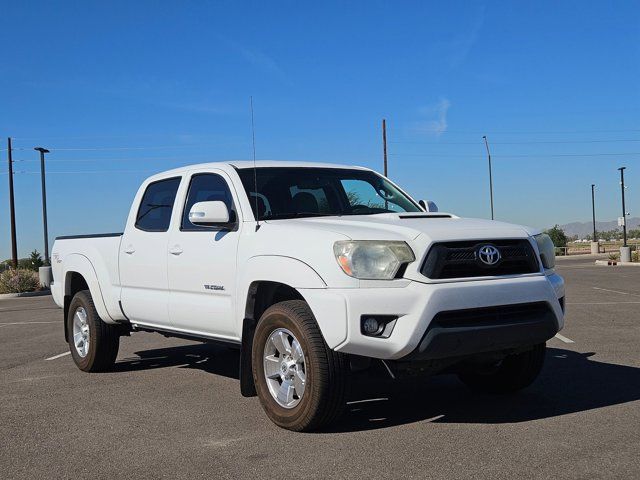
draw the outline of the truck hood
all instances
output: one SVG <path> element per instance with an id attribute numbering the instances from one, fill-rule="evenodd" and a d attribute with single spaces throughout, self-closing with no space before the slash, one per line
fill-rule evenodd
<path id="1" fill-rule="evenodd" d="M 405 214 L 388 213 L 375 215 L 318 217 L 267 222 L 274 224 L 284 222 L 290 227 L 320 229 L 333 232 L 350 238 L 354 240 L 402 240 L 410 242 L 421 235 L 425 236 L 424 240 L 433 242 L 438 241 L 513 238 L 525 238 L 539 232 L 531 228 L 495 221 L 481 219 L 463 218 L 443 213 L 435 214 L 423 213 Z"/>

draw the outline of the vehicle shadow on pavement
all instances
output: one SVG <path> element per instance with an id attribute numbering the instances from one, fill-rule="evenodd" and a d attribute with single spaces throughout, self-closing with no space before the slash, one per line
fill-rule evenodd
<path id="1" fill-rule="evenodd" d="M 453 375 L 436 376 L 429 379 L 417 379 L 392 382 L 386 380 L 378 384 L 367 382 L 352 386 L 352 399 L 343 417 L 325 432 L 341 432 L 376 429 L 428 420 L 435 423 L 462 423 L 493 424 L 522 422 L 552 417 L 625 403 L 640 399 L 640 368 L 601 362 L 591 359 L 594 353 L 580 353 L 563 349 L 549 348 L 542 373 L 535 383 L 528 388 L 515 394 L 503 396 L 475 393 L 468 389 Z"/>
<path id="2" fill-rule="evenodd" d="M 427 378 L 414 378 L 394 381 L 384 375 L 357 375 L 352 382 L 349 403 L 341 419 L 321 432 L 330 433 L 377 429 L 418 422 L 495 424 L 522 422 L 552 417 L 640 400 L 640 368 L 601 362 L 593 359 L 594 353 L 582 353 L 556 348 L 548 348 L 543 372 L 532 386 L 515 394 L 503 396 L 475 393 L 468 389 L 453 375 L 444 375 Z M 123 358 L 114 365 L 114 371 L 133 371 L 173 367 L 198 369 L 213 374 L 238 380 L 239 351 L 210 344 L 192 344 L 182 346 L 134 352 L 140 358 Z"/>
<path id="3" fill-rule="evenodd" d="M 134 352 L 139 358 L 125 358 L 118 361 L 114 366 L 112 371 L 118 372 L 154 369 L 171 367 L 194 368 L 213 374 L 239 380 L 239 350 L 205 343 L 140 351 Z"/>

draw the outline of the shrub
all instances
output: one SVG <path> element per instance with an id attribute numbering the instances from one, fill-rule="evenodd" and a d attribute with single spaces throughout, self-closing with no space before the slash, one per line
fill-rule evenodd
<path id="1" fill-rule="evenodd" d="M 32 271 L 24 269 L 8 269 L 0 274 L 0 294 L 9 293 L 18 293 L 22 292 L 33 291 L 39 288 L 39 279 L 37 274 Z"/>
<path id="2" fill-rule="evenodd" d="M 610 261 L 617 261 L 619 256 L 619 254 L 617 253 L 610 253 L 608 257 Z"/>
<path id="3" fill-rule="evenodd" d="M 546 230 L 544 233 L 548 234 L 552 241 L 555 247 L 566 247 L 568 240 L 567 236 L 563 230 L 557 224 L 550 229 Z"/>

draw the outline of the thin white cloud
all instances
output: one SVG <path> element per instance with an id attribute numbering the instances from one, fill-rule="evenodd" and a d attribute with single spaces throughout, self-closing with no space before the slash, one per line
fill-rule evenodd
<path id="1" fill-rule="evenodd" d="M 274 59 L 263 52 L 253 48 L 249 48 L 229 39 L 223 39 L 235 50 L 250 64 L 256 68 L 277 78 L 288 85 L 292 83 L 286 74 Z"/>
<path id="2" fill-rule="evenodd" d="M 420 113 L 426 117 L 432 117 L 431 119 L 420 121 L 415 124 L 415 130 L 420 133 L 435 136 L 439 136 L 446 132 L 448 127 L 447 118 L 448 111 L 451 105 L 450 101 L 445 98 L 441 98 L 436 104 L 424 107 L 420 109 Z"/>
<path id="3" fill-rule="evenodd" d="M 478 40 L 485 18 L 485 7 L 483 5 L 479 13 L 475 18 L 470 28 L 463 33 L 454 37 L 443 45 L 445 51 L 448 52 L 448 62 L 450 67 L 456 68 L 463 64 L 469 55 L 471 50 Z"/>

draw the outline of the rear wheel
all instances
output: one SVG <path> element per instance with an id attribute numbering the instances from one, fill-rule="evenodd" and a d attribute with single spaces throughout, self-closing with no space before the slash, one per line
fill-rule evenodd
<path id="1" fill-rule="evenodd" d="M 74 361 L 81 370 L 89 372 L 105 371 L 111 368 L 115 362 L 119 347 L 119 333 L 117 327 L 106 323 L 101 320 L 97 312 L 90 293 L 88 290 L 77 292 L 71 301 L 67 319 L 67 332 L 69 347 Z"/>
<path id="2" fill-rule="evenodd" d="M 329 349 L 307 304 L 299 299 L 277 303 L 265 311 L 256 327 L 252 352 L 252 368 L 257 394 L 268 417 L 280 427 L 295 431 L 310 431 L 328 424 L 337 418 L 344 409 L 347 368 L 345 356 Z"/>
<path id="3" fill-rule="evenodd" d="M 546 350 L 546 343 L 535 345 L 531 350 L 517 354 L 508 356 L 498 363 L 471 371 L 464 372 L 459 374 L 460 380 L 473 390 L 491 393 L 511 393 L 527 387 L 534 382 L 543 367 Z"/>

